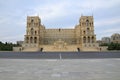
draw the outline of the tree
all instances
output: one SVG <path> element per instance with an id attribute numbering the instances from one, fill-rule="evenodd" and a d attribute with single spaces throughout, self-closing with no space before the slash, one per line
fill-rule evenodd
<path id="1" fill-rule="evenodd" d="M 9 43 L 8 42 L 2 43 L 0 40 L 0 51 L 12 51 L 13 49 L 13 47 L 18 46 L 17 44 Z"/>
<path id="2" fill-rule="evenodd" d="M 120 50 L 120 43 L 110 43 L 108 46 L 108 50 Z"/>

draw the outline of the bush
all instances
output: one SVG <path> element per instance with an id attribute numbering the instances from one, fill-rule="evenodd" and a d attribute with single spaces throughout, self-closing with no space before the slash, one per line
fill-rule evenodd
<path id="1" fill-rule="evenodd" d="M 0 42 L 0 51 L 12 51 L 14 49 L 12 48 L 18 45 L 16 44 L 9 43 L 5 42 L 5 43 Z"/>
<path id="2" fill-rule="evenodd" d="M 108 50 L 120 50 L 120 43 L 110 43 L 108 46 Z"/>

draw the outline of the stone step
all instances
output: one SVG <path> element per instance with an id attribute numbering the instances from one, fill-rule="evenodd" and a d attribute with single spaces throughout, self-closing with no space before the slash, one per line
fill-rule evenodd
<path id="1" fill-rule="evenodd" d="M 43 51 L 44 52 L 56 52 L 60 51 L 64 52 L 68 52 L 72 51 L 73 52 L 77 52 L 78 51 L 76 47 L 77 46 L 71 46 L 61 47 L 57 47 L 50 45 L 46 46 L 44 46 Z"/>

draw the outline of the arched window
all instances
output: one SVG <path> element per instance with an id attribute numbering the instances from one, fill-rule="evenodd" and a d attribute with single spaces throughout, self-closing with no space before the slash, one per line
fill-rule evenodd
<path id="1" fill-rule="evenodd" d="M 30 42 L 29 41 L 29 37 L 26 37 L 26 43 Z"/>
<path id="2" fill-rule="evenodd" d="M 82 23 L 82 26 L 84 26 L 84 23 Z"/>
<path id="3" fill-rule="evenodd" d="M 35 21 L 32 19 L 31 22 L 32 23 Z"/>
<path id="4" fill-rule="evenodd" d="M 30 37 L 30 43 L 33 43 L 33 39 L 34 38 Z"/>
<path id="5" fill-rule="evenodd" d="M 34 37 L 34 43 L 37 43 L 37 37 Z"/>
<path id="6" fill-rule="evenodd" d="M 83 34 L 86 34 L 85 30 L 84 32 L 83 30 Z"/>
<path id="7" fill-rule="evenodd" d="M 83 43 L 86 43 L 86 37 L 83 38 Z"/>
<path id="8" fill-rule="evenodd" d="M 90 34 L 90 30 L 91 29 L 87 28 L 87 34 Z"/>
<path id="9" fill-rule="evenodd" d="M 90 37 L 88 37 L 88 43 L 90 43 Z"/>
<path id="10" fill-rule="evenodd" d="M 86 26 L 89 26 L 89 20 L 86 20 Z"/>
<path id="11" fill-rule="evenodd" d="M 92 37 L 92 43 L 94 43 L 94 37 Z"/>
<path id="12" fill-rule="evenodd" d="M 92 25 L 93 27 L 93 23 L 92 21 Z"/>
<path id="13" fill-rule="evenodd" d="M 31 26 L 34 26 L 34 19 L 31 19 Z"/>
<path id="14" fill-rule="evenodd" d="M 88 31 L 91 29 L 87 28 L 87 32 Z"/>
<path id="15" fill-rule="evenodd" d="M 31 35 L 33 35 L 34 31 L 32 27 L 31 30 Z"/>
<path id="16" fill-rule="evenodd" d="M 37 31 L 35 31 L 35 36 L 37 33 Z"/>
<path id="17" fill-rule="evenodd" d="M 91 22 L 90 25 L 91 27 Z"/>

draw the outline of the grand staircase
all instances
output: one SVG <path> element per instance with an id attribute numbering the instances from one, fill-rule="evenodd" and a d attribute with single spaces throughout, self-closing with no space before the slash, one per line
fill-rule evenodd
<path id="1" fill-rule="evenodd" d="M 56 47 L 52 45 L 47 45 L 43 46 L 43 52 L 77 52 L 78 51 L 76 47 L 77 46 L 72 45 L 70 46 L 60 47 Z"/>

